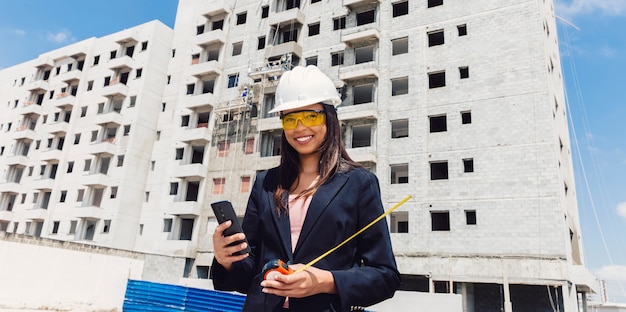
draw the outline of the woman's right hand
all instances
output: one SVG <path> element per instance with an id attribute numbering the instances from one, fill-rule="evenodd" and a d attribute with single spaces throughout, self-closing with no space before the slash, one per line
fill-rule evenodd
<path id="1" fill-rule="evenodd" d="M 233 254 L 246 248 L 247 247 L 245 242 L 234 246 L 227 246 L 231 243 L 245 239 L 245 233 L 239 233 L 229 236 L 224 237 L 223 232 L 231 226 L 231 221 L 227 221 L 217 226 L 213 234 L 213 240 L 214 256 L 217 262 L 221 265 L 228 271 L 230 271 L 233 262 L 241 261 L 246 258 L 250 254 L 234 255 Z"/>

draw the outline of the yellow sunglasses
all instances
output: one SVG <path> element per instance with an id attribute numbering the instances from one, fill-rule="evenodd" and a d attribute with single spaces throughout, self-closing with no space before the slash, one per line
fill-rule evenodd
<path id="1" fill-rule="evenodd" d="M 302 110 L 285 114 L 281 113 L 280 118 L 282 122 L 282 126 L 284 130 L 293 130 L 297 127 L 298 121 L 301 121 L 304 126 L 307 127 L 317 126 L 325 123 L 326 119 L 325 110 Z"/>

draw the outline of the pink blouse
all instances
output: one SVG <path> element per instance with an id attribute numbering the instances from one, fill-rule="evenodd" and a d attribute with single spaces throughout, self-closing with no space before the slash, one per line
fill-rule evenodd
<path id="1" fill-rule="evenodd" d="M 312 196 L 302 197 L 297 198 L 297 195 L 289 195 L 289 201 L 288 205 L 289 209 L 290 226 L 291 232 L 291 236 L 292 252 L 294 251 L 297 244 L 306 215 L 308 209 L 311 202 Z"/>

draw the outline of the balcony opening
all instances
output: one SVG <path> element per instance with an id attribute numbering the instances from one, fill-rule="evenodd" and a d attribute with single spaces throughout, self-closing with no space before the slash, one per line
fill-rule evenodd
<path id="1" fill-rule="evenodd" d="M 442 161 L 440 162 L 431 162 L 430 165 L 430 170 L 431 180 L 439 180 L 448 179 L 448 162 L 446 161 Z"/>
<path id="2" fill-rule="evenodd" d="M 135 46 L 133 45 L 134 46 L 130 46 L 126 47 L 125 55 L 131 57 L 132 59 L 134 52 Z"/>
<path id="3" fill-rule="evenodd" d="M 374 94 L 374 85 L 372 84 L 366 84 L 362 85 L 355 85 L 353 88 L 354 101 L 354 105 L 357 105 L 367 103 L 371 103 L 373 102 Z"/>
<path id="4" fill-rule="evenodd" d="M 210 80 L 206 80 L 202 81 L 202 92 L 203 94 L 212 93 L 214 92 L 215 80 L 216 79 L 212 79 Z"/>
<path id="5" fill-rule="evenodd" d="M 295 8 L 300 8 L 300 0 L 286 0 L 285 3 L 285 10 L 289 10 Z"/>
<path id="6" fill-rule="evenodd" d="M 191 218 L 185 218 L 181 219 L 181 224 L 179 240 L 187 240 L 191 241 L 192 240 L 193 228 L 195 219 Z"/>
<path id="7" fill-rule="evenodd" d="M 372 129 L 371 131 L 372 125 L 359 125 L 357 126 L 352 126 L 352 138 L 351 147 L 353 148 L 366 147 L 371 146 L 371 135 Z"/>
<path id="8" fill-rule="evenodd" d="M 50 204 L 50 198 L 51 192 L 43 192 L 43 196 L 41 196 L 41 204 L 40 208 L 43 209 L 48 209 L 48 204 Z"/>
<path id="9" fill-rule="evenodd" d="M 404 184 L 408 183 L 409 174 L 408 170 L 409 170 L 408 164 L 406 163 L 404 164 L 394 164 L 390 165 L 391 177 L 391 184 Z"/>
<path id="10" fill-rule="evenodd" d="M 408 127 L 409 123 L 409 119 L 400 119 L 398 120 L 392 120 L 391 123 L 391 138 L 404 138 L 409 136 Z"/>
<path id="11" fill-rule="evenodd" d="M 430 130 L 431 133 L 439 132 L 443 132 L 447 131 L 447 126 L 446 115 L 438 115 L 436 116 L 429 116 Z"/>
<path id="12" fill-rule="evenodd" d="M 128 72 L 123 72 L 125 73 L 121 73 L 119 77 L 119 82 L 125 85 L 127 84 L 129 76 L 130 73 Z"/>
<path id="13" fill-rule="evenodd" d="M 203 162 L 205 147 L 204 145 L 199 145 L 201 146 L 192 146 L 192 157 L 191 162 L 192 164 L 199 163 L 201 164 Z"/>
<path id="14" fill-rule="evenodd" d="M 431 31 L 433 32 L 428 32 L 428 46 L 430 47 L 439 45 L 443 45 L 445 41 L 444 38 L 444 32 L 442 28 L 441 30 Z"/>
<path id="15" fill-rule="evenodd" d="M 64 139 L 66 138 L 62 137 L 59 137 L 58 141 L 57 142 L 57 150 L 62 150 L 64 143 Z"/>
<path id="16" fill-rule="evenodd" d="M 266 132 L 262 133 L 261 138 L 260 151 L 261 157 L 265 157 L 278 156 L 281 154 L 281 143 L 282 131 L 278 131 L 274 130 L 276 131 Z"/>
<path id="17" fill-rule="evenodd" d="M 432 231 L 450 231 L 450 227 L 449 212 L 447 211 L 431 211 L 431 227 Z"/>
<path id="18" fill-rule="evenodd" d="M 107 175 L 108 173 L 111 158 L 109 157 L 102 157 L 100 160 L 100 166 L 99 173 L 102 174 Z"/>
<path id="19" fill-rule="evenodd" d="M 356 14 L 357 26 L 373 23 L 375 22 L 375 10 L 373 9 L 368 11 L 362 12 Z"/>
<path id="20" fill-rule="evenodd" d="M 409 53 L 408 52 L 409 45 L 408 41 L 408 37 L 404 37 L 400 38 L 394 39 L 392 41 L 392 55 L 396 55 Z"/>
<path id="21" fill-rule="evenodd" d="M 91 203 L 91 206 L 97 207 L 101 207 L 102 200 L 103 196 L 104 189 L 102 188 L 94 188 L 93 191 Z"/>
<path id="22" fill-rule="evenodd" d="M 374 45 L 369 45 L 371 46 L 366 46 L 358 48 L 355 48 L 355 64 L 359 64 L 373 61 L 374 59 L 374 49 L 375 49 Z"/>
<path id="23" fill-rule="evenodd" d="M 445 71 L 441 71 L 443 72 L 438 72 L 428 73 L 429 83 L 429 88 L 431 89 L 433 88 L 437 88 L 446 86 L 445 73 Z"/>
<path id="24" fill-rule="evenodd" d="M 392 16 L 395 17 L 406 15 L 410 12 L 409 11 L 408 1 L 400 1 L 402 2 L 397 2 L 392 4 Z"/>
<path id="25" fill-rule="evenodd" d="M 217 20 L 212 22 L 211 25 L 212 30 L 223 30 L 224 21 L 223 19 L 221 20 Z M 245 15 L 244 17 L 244 23 L 245 21 Z"/>
<path id="26" fill-rule="evenodd" d="M 97 221 L 93 220 L 91 220 L 83 219 L 85 223 L 84 226 L 85 232 L 84 230 L 83 240 L 92 241 L 94 238 L 96 228 L 97 224 Z"/>
<path id="27" fill-rule="evenodd" d="M 197 127 L 200 128 L 207 128 L 208 126 L 209 121 L 210 117 L 210 112 L 204 112 L 198 114 Z"/>
<path id="28" fill-rule="evenodd" d="M 58 164 L 52 164 L 51 167 L 50 171 L 49 176 L 50 179 L 54 179 L 56 178 L 56 174 L 58 169 Z"/>
<path id="29" fill-rule="evenodd" d="M 187 183 L 187 188 L 185 197 L 185 201 L 197 201 L 199 192 L 200 182 L 198 181 L 190 181 L 188 182 Z"/>
<path id="30" fill-rule="evenodd" d="M 220 44 L 216 45 L 213 45 L 205 49 L 206 53 L 206 60 L 209 61 L 217 61 L 219 60 L 219 56 L 222 45 Z"/>
<path id="31" fill-rule="evenodd" d="M 408 223 L 409 223 L 408 217 L 409 213 L 406 211 L 401 211 L 399 212 L 394 212 L 390 214 L 390 232 L 393 233 L 409 233 Z"/>
<path id="32" fill-rule="evenodd" d="M 409 88 L 409 78 L 407 77 L 403 77 L 399 78 L 396 78 L 391 80 L 392 88 L 392 96 L 403 95 L 408 94 Z"/>

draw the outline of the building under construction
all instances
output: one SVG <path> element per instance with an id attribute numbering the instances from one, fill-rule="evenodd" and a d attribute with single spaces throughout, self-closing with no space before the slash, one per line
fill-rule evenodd
<path id="1" fill-rule="evenodd" d="M 576 311 L 596 285 L 584 264 L 553 0 L 462 1 L 456 0 L 258 0 L 219 1 L 179 0 L 174 30 L 155 21 L 99 38 L 92 38 L 41 55 L 37 59 L 0 71 L 0 231 L 82 242 L 107 247 L 185 258 L 186 266 L 181 276 L 207 280 L 212 258 L 212 234 L 216 224 L 209 203 L 228 198 L 242 217 L 255 173 L 279 165 L 281 126 L 277 116 L 268 113 L 274 106 L 274 92 L 281 75 L 295 66 L 314 64 L 332 78 L 343 101 L 338 108 L 344 142 L 351 157 L 379 176 L 384 205 L 391 207 L 410 194 L 414 197 L 387 218 L 405 291 L 462 294 L 464 311 Z"/>

